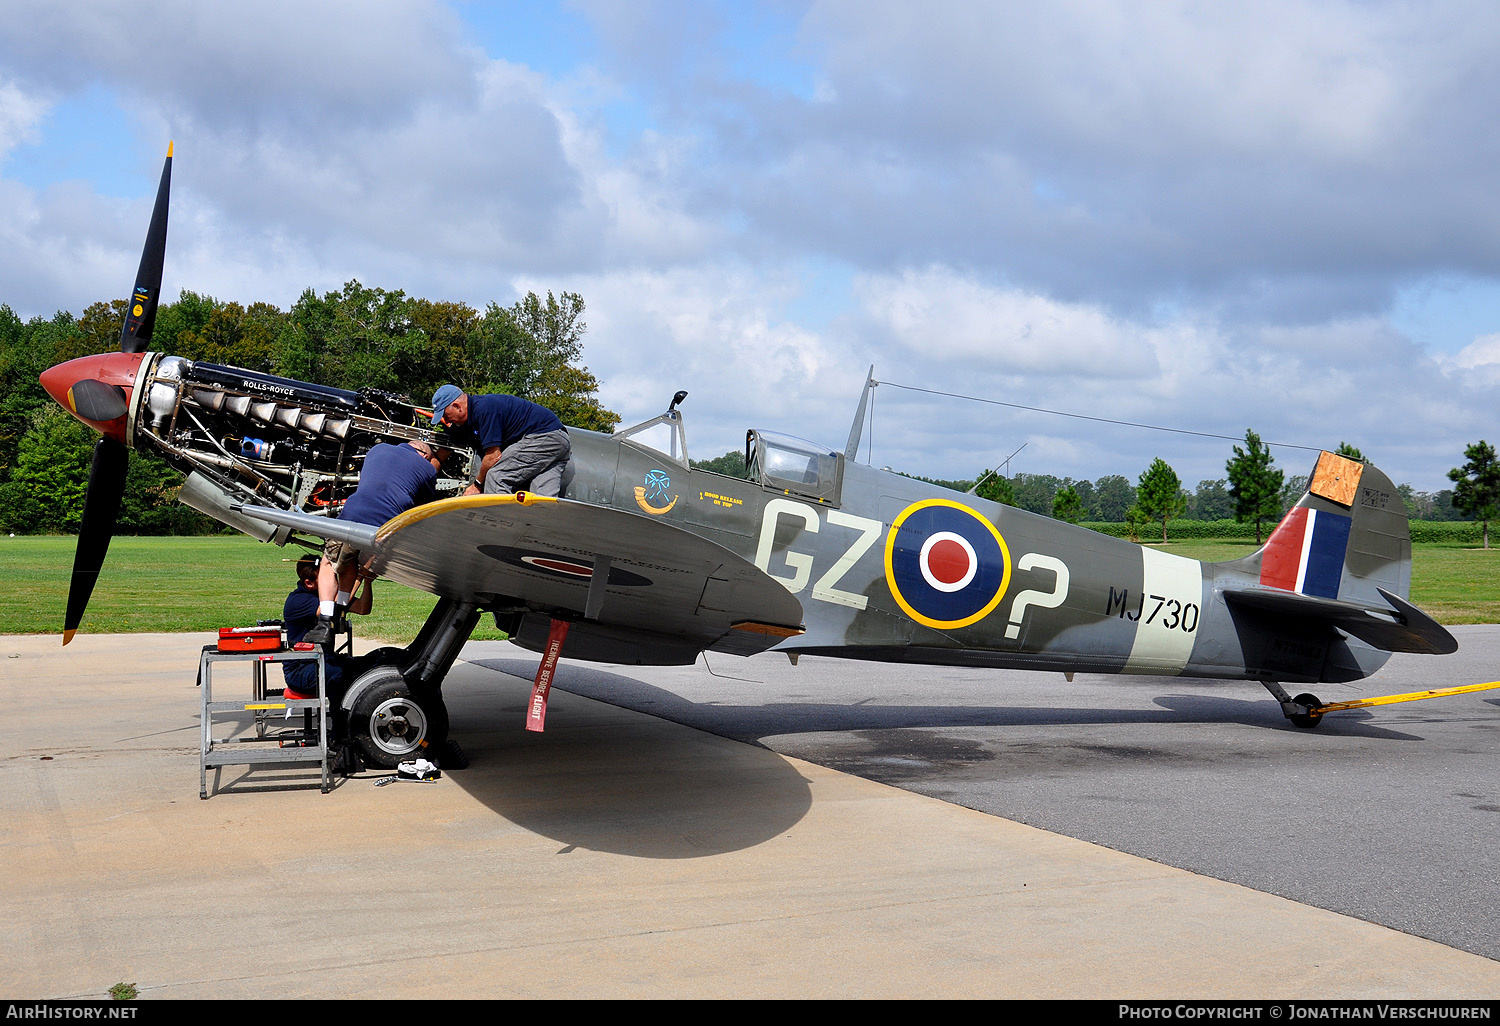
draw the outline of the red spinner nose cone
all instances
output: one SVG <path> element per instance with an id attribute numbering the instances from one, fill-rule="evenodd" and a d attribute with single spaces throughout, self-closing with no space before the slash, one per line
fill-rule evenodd
<path id="1" fill-rule="evenodd" d="M 127 445 L 127 418 L 137 373 L 146 353 L 109 353 L 75 359 L 48 369 L 40 375 L 40 382 L 49 395 L 78 420 L 107 437 Z"/>

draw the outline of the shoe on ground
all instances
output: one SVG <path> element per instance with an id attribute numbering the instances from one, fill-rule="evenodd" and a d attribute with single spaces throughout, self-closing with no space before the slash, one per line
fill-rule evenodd
<path id="1" fill-rule="evenodd" d="M 341 745 L 338 750 L 333 762 L 332 771 L 337 774 L 347 777 L 355 775 L 363 771 L 365 767 L 359 754 L 351 745 Z"/>

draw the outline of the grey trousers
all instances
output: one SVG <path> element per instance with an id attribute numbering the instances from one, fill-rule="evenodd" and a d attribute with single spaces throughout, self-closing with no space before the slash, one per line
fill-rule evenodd
<path id="1" fill-rule="evenodd" d="M 574 477 L 574 469 L 571 458 L 571 441 L 566 428 L 553 431 L 525 436 L 504 450 L 502 457 L 487 473 L 483 489 L 484 494 L 509 494 L 524 490 L 545 496 L 562 496 Z"/>

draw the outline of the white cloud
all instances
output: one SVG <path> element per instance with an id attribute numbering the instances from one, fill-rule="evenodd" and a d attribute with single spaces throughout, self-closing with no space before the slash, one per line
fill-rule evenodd
<path id="1" fill-rule="evenodd" d="M 912 356 L 1008 374 L 1051 375 L 1137 379 L 1157 377 L 1161 371 L 1152 332 L 1123 322 L 1088 304 L 1064 304 L 1021 289 L 995 288 L 935 267 L 896 275 L 867 275 L 856 282 L 855 295 L 870 317 Z"/>
<path id="2" fill-rule="evenodd" d="M 1024 5 L 856 3 L 834 0 L 813 5 L 806 29 L 826 47 L 828 72 L 844 102 L 880 98 L 891 122 L 924 114 L 929 140 L 956 148 L 987 145 L 1003 135 L 1023 142 L 1022 132 L 1051 146 L 1093 148 L 1098 152 L 1177 157 L 1176 146 L 1185 136 L 1222 152 L 1260 155 L 1270 146 L 1338 159 L 1362 159 L 1381 146 L 1406 112 L 1401 86 L 1424 80 L 1436 70 L 1429 64 L 1403 64 L 1399 58 L 1441 45 L 1466 20 L 1457 12 L 1420 12 L 1394 5 L 1270 3 L 1247 7 L 1201 4 L 1105 5 L 1089 2 Z"/>
<path id="3" fill-rule="evenodd" d="M 144 153 L 178 140 L 166 286 L 289 306 L 303 288 L 334 289 L 350 278 L 435 298 L 508 303 L 519 290 L 576 289 L 588 300 L 586 360 L 627 422 L 656 414 L 684 387 L 695 457 L 737 448 L 747 426 L 774 428 L 841 445 L 869 362 L 883 379 L 1119 420 L 1316 444 L 1350 441 L 1420 487 L 1436 487 L 1464 442 L 1492 433 L 1499 363 L 1483 338 L 1450 362 L 1437 362 L 1386 322 L 1393 287 L 1443 271 L 1487 281 L 1500 276 L 1493 94 L 1500 86 L 1500 18 L 1487 7 L 1285 2 L 1245 10 L 1218 5 L 812 3 L 800 28 L 811 98 L 733 70 L 717 15 L 665 4 L 643 13 L 592 9 L 604 56 L 562 81 L 478 51 L 449 7 L 435 3 L 155 5 L 145 15 L 102 2 L 63 5 L 19 0 L 0 46 L 0 157 L 20 139 L 49 145 L 46 98 L 101 93 L 128 108 Z M 876 399 L 876 460 L 930 476 L 968 476 L 1026 441 L 1021 469 L 1078 477 L 1137 472 L 1161 454 L 1188 480 L 1220 476 L 1229 443 L 881 390 Z M 0 303 L 43 314 L 120 294 L 137 257 L 152 197 L 106 200 L 80 184 L 29 187 L 0 178 Z"/>
<path id="4" fill-rule="evenodd" d="M 35 141 L 37 137 L 36 127 L 48 111 L 50 103 L 27 93 L 13 83 L 0 80 L 0 162 L 4 161 L 7 154 L 21 144 Z"/>
<path id="5" fill-rule="evenodd" d="M 1014 405 L 1006 407 L 884 388 L 880 398 L 893 422 L 885 428 L 886 462 L 910 470 L 927 460 L 928 476 L 969 476 L 1027 442 L 1020 469 L 1091 479 L 1107 473 L 1137 474 L 1158 454 L 1174 464 L 1185 481 L 1221 477 L 1231 441 L 1151 431 L 1117 421 L 1239 438 L 1250 427 L 1270 441 L 1331 448 L 1346 440 L 1358 445 L 1399 479 L 1435 489 L 1443 469 L 1428 465 L 1435 451 L 1461 451 L 1461 438 L 1481 435 L 1500 395 L 1500 381 L 1462 383 L 1446 367 L 1375 318 L 1335 320 L 1307 326 L 1237 326 L 1179 315 L 1163 323 L 1137 321 L 1090 306 L 1052 301 L 1017 290 L 989 287 L 952 268 L 931 267 L 902 275 L 866 277 L 860 284 L 866 337 L 893 340 L 878 356 L 877 378 Z M 1311 455 L 1296 449 L 1277 449 L 1282 465 L 1298 469 Z M 1078 415 L 1064 418 L 1014 406 Z M 1500 344 L 1486 354 L 1500 360 Z"/>
<path id="6" fill-rule="evenodd" d="M 10 180 L 0 179 L 0 281 L 4 281 L 6 294 L 0 300 L 24 316 L 49 316 L 59 309 L 79 314 L 88 303 L 128 291 L 129 281 L 150 214 L 150 199 L 125 202 L 99 198 L 82 181 L 61 182 L 39 192 Z M 75 282 L 113 282 L 107 291 L 76 289 Z M 127 247 L 134 247 L 135 255 L 127 267 Z"/>
<path id="7" fill-rule="evenodd" d="M 1483 200 L 1500 182 L 1490 146 L 1500 71 L 1487 56 L 1500 41 L 1500 18 L 1487 5 L 1416 9 L 1403 4 L 1287 3 L 1238 8 L 1217 4 L 1131 5 L 828 4 L 814 4 L 803 27 L 832 100 L 799 105 L 777 95 L 748 99 L 727 85 L 700 102 L 696 116 L 721 145 L 722 172 L 694 184 L 715 201 L 741 205 L 759 233 L 877 270 L 956 261 L 1045 294 L 1140 310 L 1162 298 L 1236 302 L 1260 317 L 1321 319 L 1370 312 L 1387 303 L 1393 282 L 1437 261 L 1491 276 L 1500 272 L 1500 219 Z"/>
<path id="8" fill-rule="evenodd" d="M 94 0 L 57 4 L 41 0 L 10 0 L 0 53 L 17 75 L 74 88 L 93 79 L 106 80 L 148 102 L 161 103 L 173 119 L 211 124 L 292 125 L 317 126 L 330 120 L 380 122 L 438 96 L 456 97 L 472 86 L 469 68 L 479 55 L 463 47 L 457 20 L 444 4 L 419 0 L 356 0 L 310 3 L 299 0 L 264 0 L 253 5 L 196 3 L 192 0 L 165 0 L 141 8 Z"/>
<path id="9" fill-rule="evenodd" d="M 1500 385 L 1500 333 L 1480 336 L 1446 361 L 1451 368 L 1454 377 L 1476 384 Z"/>
<path id="10" fill-rule="evenodd" d="M 688 420 L 690 451 L 696 460 L 741 447 L 745 428 L 762 427 L 802 434 L 832 446 L 847 434 L 864 368 L 824 337 L 781 318 L 778 312 L 797 286 L 785 276 L 763 274 L 741 264 L 720 264 L 663 272 L 635 270 L 569 279 L 560 287 L 580 292 L 586 299 L 585 363 L 602 379 L 601 399 L 632 424 L 664 411 L 675 390 L 685 388 L 692 394 L 683 409 Z M 557 284 L 523 277 L 515 282 L 516 291 L 555 289 Z"/>

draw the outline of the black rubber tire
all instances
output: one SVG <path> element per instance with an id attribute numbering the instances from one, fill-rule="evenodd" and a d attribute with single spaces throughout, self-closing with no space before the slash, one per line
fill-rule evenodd
<path id="1" fill-rule="evenodd" d="M 397 666 L 407 658 L 407 651 L 403 648 L 387 646 L 375 649 L 360 658 L 375 666 Z"/>
<path id="2" fill-rule="evenodd" d="M 381 665 L 361 676 L 353 687 L 365 685 L 348 714 L 349 736 L 368 765 L 392 769 L 401 762 L 429 756 L 428 749 L 446 739 L 448 728 L 447 711 L 438 693 L 420 698 L 413 696 L 409 686 L 394 667 Z M 375 683 L 368 684 L 371 677 L 377 677 Z"/>
<path id="3" fill-rule="evenodd" d="M 1287 718 L 1296 726 L 1305 729 L 1311 729 L 1318 726 L 1322 718 L 1322 713 L 1313 713 L 1292 715 Z M 1316 696 L 1309 693 L 1296 695 L 1293 701 L 1297 704 L 1309 707 L 1316 707 L 1322 704 Z"/>
<path id="4" fill-rule="evenodd" d="M 441 757 L 437 762 L 442 768 L 450 770 L 459 770 L 468 768 L 470 764 L 469 758 L 457 741 L 449 737 L 438 750 Z"/>

